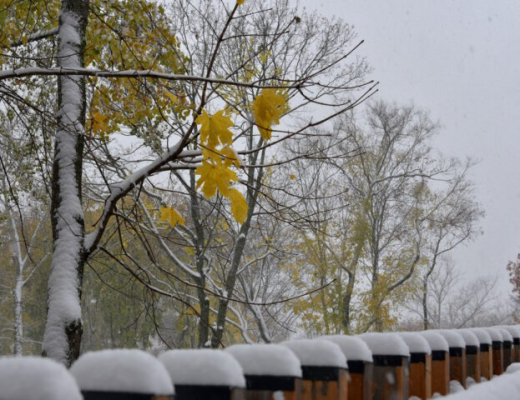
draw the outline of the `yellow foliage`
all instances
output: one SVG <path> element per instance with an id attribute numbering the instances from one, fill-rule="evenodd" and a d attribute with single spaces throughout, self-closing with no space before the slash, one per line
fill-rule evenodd
<path id="1" fill-rule="evenodd" d="M 237 189 L 231 188 L 229 191 L 229 198 L 231 202 L 231 209 L 234 217 L 239 223 L 243 223 L 247 217 L 248 207 L 247 203 L 243 195 Z"/>
<path id="2" fill-rule="evenodd" d="M 199 115 L 196 121 L 201 126 L 200 130 L 201 142 L 204 143 L 207 148 L 214 149 L 219 145 L 231 145 L 233 141 L 233 133 L 228 129 L 234 125 L 230 118 L 224 115 L 224 110 L 220 110 L 211 117 L 204 109 L 203 114 Z"/>
<path id="3" fill-rule="evenodd" d="M 264 140 L 269 140 L 272 136 L 272 126 L 280 123 L 280 119 L 283 114 L 288 111 L 288 106 L 286 92 L 274 89 L 263 89 L 260 95 L 255 98 L 253 105 L 253 110 L 256 123 L 261 135 Z"/>
<path id="4" fill-rule="evenodd" d="M 238 177 L 236 173 L 228 168 L 222 161 L 221 159 L 217 160 L 210 159 L 212 160 L 205 160 L 202 162 L 202 166 L 197 167 L 195 174 L 200 176 L 197 182 L 197 188 L 202 187 L 202 191 L 207 198 L 210 198 L 216 194 L 217 188 L 224 197 L 229 197 L 230 185 L 232 181 L 237 181 Z"/>
<path id="5" fill-rule="evenodd" d="M 161 207 L 161 221 L 166 222 L 170 223 L 169 224 L 172 228 L 176 226 L 177 224 L 184 225 L 185 222 L 183 218 L 176 210 L 171 207 Z"/>

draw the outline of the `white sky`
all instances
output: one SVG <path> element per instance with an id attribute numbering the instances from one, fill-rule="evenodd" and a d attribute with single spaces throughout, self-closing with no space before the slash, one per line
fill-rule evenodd
<path id="1" fill-rule="evenodd" d="M 471 275 L 493 274 L 499 275 L 501 288 L 506 295 L 511 289 L 505 269 L 508 260 L 514 259 L 520 251 L 520 160 L 515 157 L 520 151 L 520 13 L 520 0 L 301 0 L 301 5 L 329 16 L 339 16 L 355 26 L 359 39 L 366 39 L 359 52 L 374 69 L 372 78 L 380 82 L 378 98 L 406 104 L 411 102 L 430 111 L 432 119 L 440 121 L 443 127 L 436 143 L 443 153 L 461 158 L 469 156 L 480 161 L 472 175 L 477 187 L 477 196 L 487 214 L 481 224 L 485 235 L 454 253 L 456 263 Z"/>

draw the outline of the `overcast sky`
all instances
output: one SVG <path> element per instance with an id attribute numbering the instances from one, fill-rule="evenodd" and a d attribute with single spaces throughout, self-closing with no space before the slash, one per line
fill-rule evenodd
<path id="1" fill-rule="evenodd" d="M 520 0 L 327 0 L 301 0 L 301 5 L 327 15 L 339 16 L 355 26 L 359 39 L 366 39 L 360 52 L 374 69 L 372 78 L 380 82 L 378 98 L 406 104 L 411 102 L 430 111 L 432 119 L 441 121 L 442 129 L 436 144 L 445 154 L 462 158 L 469 156 L 480 161 L 471 175 L 477 187 L 477 196 L 487 214 L 481 225 L 485 233 L 479 239 L 454 253 L 455 260 L 464 270 L 478 274 L 499 274 L 501 287 L 506 294 L 510 289 L 505 268 L 508 260 L 515 258 L 520 251 L 520 102 Z"/>

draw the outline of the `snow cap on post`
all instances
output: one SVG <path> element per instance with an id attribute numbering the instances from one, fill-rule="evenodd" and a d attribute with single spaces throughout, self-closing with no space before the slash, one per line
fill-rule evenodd
<path id="1" fill-rule="evenodd" d="M 0 357 L 0 399 L 13 400 L 82 400 L 83 398 L 77 385 L 73 377 L 62 364 L 48 358 L 26 357 Z"/>
<path id="2" fill-rule="evenodd" d="M 442 351 L 449 352 L 449 345 L 446 339 L 441 335 L 437 332 L 431 331 L 422 331 L 418 332 L 428 343 L 432 351 Z"/>
<path id="3" fill-rule="evenodd" d="M 408 347 L 402 338 L 397 333 L 376 333 L 372 332 L 370 333 L 365 333 L 358 336 L 360 338 L 367 344 L 371 351 L 373 356 L 387 356 L 392 355 L 408 357 L 411 355 Z"/>
<path id="4" fill-rule="evenodd" d="M 513 342 L 513 338 L 512 336 L 507 330 L 500 327 L 496 327 L 497 330 L 502 337 L 502 341 L 505 342 Z"/>
<path id="5" fill-rule="evenodd" d="M 491 345 L 492 343 L 492 339 L 488 332 L 484 329 L 480 328 L 471 328 L 470 330 L 476 335 L 481 345 Z"/>
<path id="6" fill-rule="evenodd" d="M 400 332 L 399 335 L 404 341 L 408 347 L 410 353 L 414 353 L 431 354 L 431 348 L 427 340 L 422 336 L 418 333 L 406 332 Z"/>
<path id="7" fill-rule="evenodd" d="M 509 332 L 511 335 L 513 339 L 513 341 L 518 342 L 520 339 L 520 328 L 519 328 L 516 326 L 501 326 L 499 327 Z"/>
<path id="8" fill-rule="evenodd" d="M 466 344 L 466 346 L 479 346 L 480 342 L 478 338 L 475 334 L 475 333 L 470 330 L 466 329 L 459 329 L 455 331 L 455 332 L 461 335 L 463 338 Z"/>
<path id="9" fill-rule="evenodd" d="M 285 376 L 299 378 L 302 376 L 300 362 L 296 356 L 290 349 L 285 346 L 270 344 L 238 344 L 226 348 L 225 351 L 233 356 L 240 364 L 245 376 Z"/>
<path id="10" fill-rule="evenodd" d="M 241 366 L 233 356 L 221 350 L 199 349 L 201 350 L 174 350 L 168 351 L 159 356 L 159 360 L 164 364 L 170 376 L 172 382 L 175 386 L 182 385 L 207 386 L 225 386 L 233 388 L 245 388 L 245 380 Z"/>
<path id="11" fill-rule="evenodd" d="M 497 328 L 481 328 L 484 330 L 490 335 L 492 342 L 503 342 L 502 335 L 498 330 Z"/>
<path id="12" fill-rule="evenodd" d="M 336 344 L 332 342 L 320 339 L 310 340 L 312 339 L 300 339 L 283 342 L 280 344 L 287 347 L 298 357 L 302 367 L 328 367 L 347 368 L 347 360 L 340 347 Z"/>
<path id="13" fill-rule="evenodd" d="M 464 338 L 458 333 L 454 331 L 450 330 L 436 330 L 438 331 L 434 331 L 439 334 L 445 338 L 448 343 L 450 349 L 451 348 L 458 348 L 465 349 L 466 345 Z"/>
<path id="14" fill-rule="evenodd" d="M 77 360 L 70 369 L 86 399 L 89 399 L 89 392 L 102 392 L 136 394 L 143 394 L 153 396 L 173 396 L 174 390 L 168 372 L 162 363 L 150 354 L 140 350 L 132 349 L 114 349 L 86 353 Z"/>
<path id="15" fill-rule="evenodd" d="M 367 345 L 364 341 L 357 337 L 350 336 L 344 335 L 330 335 L 321 337 L 317 340 L 325 340 L 330 341 L 338 345 L 345 356 L 348 362 L 352 361 L 356 361 L 373 362 L 372 353 Z"/>

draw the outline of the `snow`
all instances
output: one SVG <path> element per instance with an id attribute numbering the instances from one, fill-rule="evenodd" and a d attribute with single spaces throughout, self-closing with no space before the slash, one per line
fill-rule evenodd
<path id="1" fill-rule="evenodd" d="M 490 335 L 492 341 L 496 341 L 501 342 L 503 341 L 501 333 L 495 328 L 481 328 Z"/>
<path id="2" fill-rule="evenodd" d="M 468 376 L 467 378 L 466 376 L 466 387 L 469 388 L 472 386 L 476 385 L 477 383 L 473 378 Z"/>
<path id="3" fill-rule="evenodd" d="M 331 341 L 338 345 L 348 361 L 358 361 L 373 362 L 372 353 L 367 345 L 364 341 L 357 337 L 350 336 L 344 335 L 331 335 L 329 336 L 325 336 L 318 338 L 321 340 L 326 340 Z"/>
<path id="4" fill-rule="evenodd" d="M 340 347 L 336 344 L 329 341 L 317 339 L 313 340 L 307 339 L 301 339 L 299 340 L 294 340 L 281 343 L 281 345 L 288 347 L 298 358 L 302 366 L 323 366 L 343 368 L 347 368 L 347 360 Z"/>
<path id="5" fill-rule="evenodd" d="M 511 334 L 506 330 L 502 328 L 496 328 L 498 332 L 499 332 L 502 337 L 502 340 L 505 341 L 513 342 L 513 338 Z"/>
<path id="6" fill-rule="evenodd" d="M 270 344 L 239 344 L 228 347 L 225 351 L 233 356 L 240 364 L 245 375 L 282 376 L 301 377 L 302 374 L 300 362 L 294 353 L 285 346 Z"/>
<path id="7" fill-rule="evenodd" d="M 402 332 L 398 334 L 405 342 L 409 349 L 410 353 L 420 353 L 431 354 L 431 348 L 427 340 L 422 336 L 418 333 Z"/>
<path id="8" fill-rule="evenodd" d="M 443 336 L 436 332 L 430 331 L 423 331 L 418 333 L 425 338 L 429 345 L 432 351 L 444 351 L 449 352 L 449 345 L 447 341 Z"/>
<path id="9" fill-rule="evenodd" d="M 465 348 L 466 344 L 462 336 L 454 331 L 446 330 L 437 330 L 434 332 L 438 333 L 444 337 L 448 343 L 449 347 L 452 348 Z"/>
<path id="10" fill-rule="evenodd" d="M 501 328 L 509 332 L 513 338 L 520 338 L 520 330 L 518 327 L 512 326 L 502 326 L 498 327 Z"/>
<path id="11" fill-rule="evenodd" d="M 0 399 L 5 400 L 80 400 L 83 398 L 75 381 L 63 365 L 50 359 L 31 357 L 0 357 Z"/>
<path id="12" fill-rule="evenodd" d="M 474 333 L 469 330 L 465 329 L 458 329 L 460 330 L 456 330 L 456 333 L 460 334 L 463 338 L 466 344 L 466 346 L 479 346 L 480 342 L 478 338 Z"/>
<path id="13" fill-rule="evenodd" d="M 506 370 L 506 373 L 510 374 L 515 372 L 520 371 L 520 363 L 513 363 L 509 365 Z"/>
<path id="14" fill-rule="evenodd" d="M 472 328 L 471 331 L 476 335 L 478 339 L 480 344 L 486 344 L 491 345 L 492 341 L 491 337 L 488 332 L 484 329 L 480 328 Z"/>
<path id="15" fill-rule="evenodd" d="M 405 342 L 398 334 L 392 333 L 365 333 L 358 336 L 360 338 L 368 345 L 373 355 L 396 355 L 409 357 L 409 349 Z"/>
<path id="16" fill-rule="evenodd" d="M 68 339 L 66 333 L 66 327 L 73 323 L 79 323 L 81 319 L 81 309 L 78 288 L 79 284 L 77 272 L 80 254 L 83 248 L 84 227 L 82 223 L 83 213 L 79 196 L 79 191 L 76 181 L 77 137 L 85 134 L 81 121 L 83 105 L 81 82 L 82 78 L 78 76 L 59 77 L 61 84 L 61 96 L 60 107 L 57 112 L 60 122 L 56 134 L 56 150 L 55 159 L 58 165 L 57 169 L 60 201 L 58 207 L 55 211 L 57 237 L 54 244 L 51 271 L 49 279 L 49 293 L 47 322 L 44 336 L 43 351 L 50 357 L 65 364 L 68 357 Z M 69 68 L 81 67 L 78 49 L 81 44 L 79 23 L 74 12 L 63 12 L 60 17 L 59 43 L 58 56 L 60 67 Z"/>
<path id="17" fill-rule="evenodd" d="M 466 391 L 465 390 L 461 383 L 459 381 L 453 380 L 451 381 L 450 382 L 450 386 L 449 393 L 451 394 L 458 393 Z"/>
<path id="18" fill-rule="evenodd" d="M 174 393 L 173 386 L 168 372 L 162 363 L 151 355 L 143 351 L 134 349 L 116 349 L 85 353 L 73 365 L 70 370 L 82 391 L 94 391 L 135 393 L 168 396 Z"/>
<path id="19" fill-rule="evenodd" d="M 520 389 L 520 372 L 517 372 L 509 374 L 505 374 L 495 377 L 493 380 L 481 383 L 473 386 L 464 391 L 444 397 L 448 400 L 494 400 L 515 399 L 519 397 Z"/>
<path id="20" fill-rule="evenodd" d="M 245 387 L 245 380 L 242 369 L 239 363 L 230 355 L 221 350 L 202 349 L 198 350 L 173 350 L 166 352 L 159 356 L 159 360 L 164 364 L 174 385 L 219 386 L 237 387 L 241 388 Z"/>

